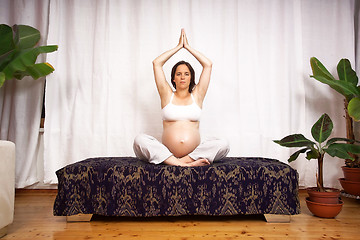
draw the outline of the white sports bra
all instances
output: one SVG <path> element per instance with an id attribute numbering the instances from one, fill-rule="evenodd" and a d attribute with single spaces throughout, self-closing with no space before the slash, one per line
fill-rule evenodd
<path id="1" fill-rule="evenodd" d="M 173 93 L 170 100 L 169 104 L 166 105 L 162 110 L 162 119 L 165 121 L 178 121 L 182 120 L 195 121 L 199 121 L 201 116 L 201 109 L 196 103 L 192 94 L 191 95 L 193 102 L 192 104 L 188 105 L 174 105 L 172 102 L 174 95 L 174 93 Z"/>

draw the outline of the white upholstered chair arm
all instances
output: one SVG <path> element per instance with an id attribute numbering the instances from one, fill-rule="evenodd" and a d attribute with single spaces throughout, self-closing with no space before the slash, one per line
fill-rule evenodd
<path id="1" fill-rule="evenodd" d="M 14 214 L 14 209 L 15 187 L 15 144 L 9 141 L 0 140 L 0 238 L 6 234 L 6 227 L 13 222 Z"/>

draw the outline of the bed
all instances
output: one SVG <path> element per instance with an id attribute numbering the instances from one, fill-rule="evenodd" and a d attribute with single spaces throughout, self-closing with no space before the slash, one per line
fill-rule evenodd
<path id="1" fill-rule="evenodd" d="M 241 157 L 227 157 L 208 166 L 196 167 L 183 167 L 164 165 L 153 165 L 132 157 L 102 157 L 86 159 L 60 169 L 56 172 L 58 179 L 58 193 L 56 197 L 53 210 L 55 216 L 67 216 L 67 221 L 90 221 L 92 214 L 107 216 L 147 217 L 197 215 L 218 216 L 240 215 L 263 214 L 269 222 L 289 222 L 291 215 L 300 214 L 300 206 L 298 194 L 298 172 L 286 164 L 274 159 Z"/>

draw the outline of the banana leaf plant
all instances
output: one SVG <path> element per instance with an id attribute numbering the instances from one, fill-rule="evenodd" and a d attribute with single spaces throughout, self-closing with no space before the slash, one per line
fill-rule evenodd
<path id="1" fill-rule="evenodd" d="M 296 160 L 301 153 L 306 153 L 306 159 L 310 160 L 313 159 L 318 159 L 317 185 L 318 191 L 324 192 L 325 190 L 323 180 L 323 165 L 324 157 L 326 153 L 333 157 L 337 157 L 343 159 L 354 159 L 351 153 L 356 154 L 360 153 L 360 145 L 354 144 L 347 144 L 347 142 L 355 143 L 354 142 L 360 143 L 360 142 L 351 139 L 343 138 L 332 138 L 327 140 L 330 136 L 332 132 L 333 127 L 333 123 L 329 116 L 325 112 L 319 119 L 312 127 L 311 132 L 312 136 L 315 141 L 311 141 L 301 134 L 294 134 L 287 136 L 280 140 L 274 140 L 274 142 L 282 146 L 287 147 L 300 147 L 301 149 L 292 154 L 289 158 L 287 162 L 292 162 Z"/>
<path id="2" fill-rule="evenodd" d="M 313 57 L 310 60 L 311 66 L 313 73 L 312 77 L 321 82 L 329 86 L 344 96 L 347 103 L 348 103 L 347 110 L 350 116 L 356 121 L 360 121 L 360 86 L 358 86 L 358 78 L 355 71 L 351 67 L 351 62 L 347 59 L 341 59 L 337 65 L 337 69 L 339 80 L 335 79 L 333 76 L 324 66 L 317 58 Z"/>
<path id="3" fill-rule="evenodd" d="M 339 77 L 339 81 L 331 74 L 317 58 L 313 57 L 310 60 L 310 62 L 313 74 L 311 77 L 325 84 L 326 84 L 339 93 L 344 96 L 345 113 L 346 129 L 346 137 L 355 140 L 356 138 L 354 132 L 354 125 L 353 120 L 360 121 L 360 85 L 358 85 L 358 78 L 356 72 L 352 69 L 350 61 L 347 59 L 341 59 L 337 66 L 337 72 Z M 360 159 L 358 155 L 354 155 L 356 161 L 345 160 L 345 164 L 349 167 L 356 168 L 360 168 Z"/>
<path id="4" fill-rule="evenodd" d="M 44 46 L 36 46 L 36 45 L 40 39 L 40 32 L 35 28 L 25 25 L 15 25 L 11 27 L 5 24 L 0 24 L 0 88 L 4 83 L 5 81 L 15 78 L 19 80 L 26 76 L 31 76 L 34 80 L 54 72 L 54 68 L 48 63 L 35 63 L 39 54 L 53 52 L 58 49 L 58 45 Z"/>

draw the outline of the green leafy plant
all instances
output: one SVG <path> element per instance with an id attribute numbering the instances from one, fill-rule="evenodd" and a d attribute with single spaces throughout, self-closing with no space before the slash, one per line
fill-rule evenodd
<path id="1" fill-rule="evenodd" d="M 355 71 L 351 67 L 351 62 L 347 59 L 341 59 L 337 66 L 337 72 L 339 77 L 339 81 L 331 74 L 317 58 L 313 57 L 310 60 L 310 62 L 313 74 L 311 77 L 325 84 L 326 84 L 339 93 L 344 96 L 345 113 L 346 129 L 346 137 L 350 139 L 355 140 L 354 127 L 353 120 L 360 121 L 360 84 L 358 87 L 358 78 Z M 348 167 L 355 167 L 360 168 L 360 160 L 358 155 L 354 155 L 355 161 L 346 160 L 345 163 Z"/>
<path id="2" fill-rule="evenodd" d="M 0 88 L 5 81 L 15 78 L 20 80 L 25 76 L 30 76 L 35 79 L 45 76 L 53 72 L 54 68 L 48 63 L 35 63 L 39 54 L 53 52 L 58 49 L 58 45 L 44 46 L 39 46 L 35 47 L 40 39 L 40 32 L 35 28 L 25 25 L 15 25 L 12 27 L 4 24 L 0 24 Z"/>
<path id="3" fill-rule="evenodd" d="M 327 140 L 330 136 L 332 132 L 333 126 L 333 122 L 327 114 L 323 114 L 319 119 L 312 127 L 311 132 L 312 136 L 316 142 L 307 139 L 304 135 L 300 134 L 294 134 L 287 136 L 280 140 L 274 140 L 274 142 L 282 146 L 287 147 L 301 147 L 301 149 L 292 154 L 287 161 L 290 162 L 295 161 L 301 153 L 306 153 L 306 159 L 310 160 L 313 159 L 318 159 L 317 187 L 319 191 L 325 191 L 323 183 L 323 164 L 324 156 L 326 153 L 333 157 L 338 157 L 344 159 L 355 159 L 348 153 L 354 153 L 352 154 L 360 153 L 360 145 L 352 144 L 348 144 L 345 142 L 360 142 L 351 139 L 343 138 L 332 138 Z"/>
<path id="4" fill-rule="evenodd" d="M 337 65 L 337 69 L 339 80 L 335 79 L 333 76 L 324 66 L 317 58 L 313 57 L 310 60 L 311 66 L 313 73 L 312 77 L 321 82 L 329 86 L 344 96 L 348 105 L 346 109 L 351 117 L 356 121 L 360 121 L 360 86 L 358 86 L 358 78 L 355 71 L 351 67 L 351 62 L 347 59 L 341 59 Z"/>

